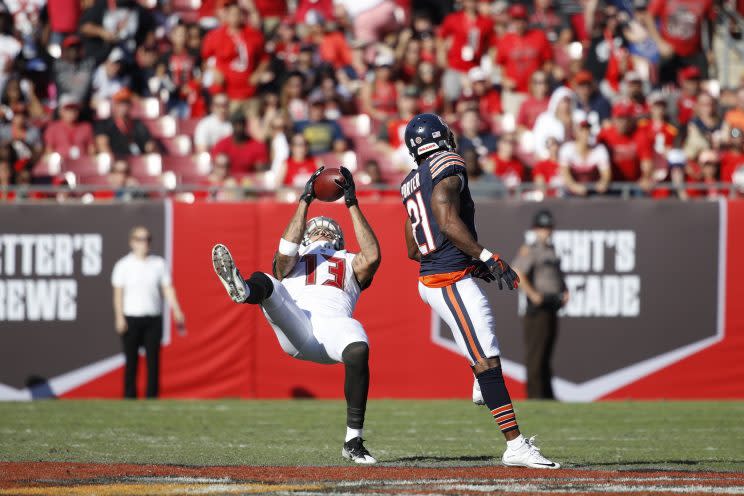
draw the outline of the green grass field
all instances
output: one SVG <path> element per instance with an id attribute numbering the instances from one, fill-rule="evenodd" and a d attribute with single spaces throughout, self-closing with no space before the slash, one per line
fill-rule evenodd
<path id="1" fill-rule="evenodd" d="M 228 401 L 41 401 L 25 403 L 0 403 L 0 461 L 59 461 L 204 465 L 342 465 L 340 454 L 345 411 L 342 401 Z M 569 467 L 605 469 L 663 469 L 744 471 L 744 402 L 611 402 L 584 404 L 524 401 L 516 403 L 519 423 L 525 435 L 536 434 L 545 454 Z M 492 464 L 505 446 L 486 409 L 464 401 L 423 401 L 373 400 L 369 405 L 365 434 L 370 451 L 384 464 L 426 466 L 479 465 Z"/>

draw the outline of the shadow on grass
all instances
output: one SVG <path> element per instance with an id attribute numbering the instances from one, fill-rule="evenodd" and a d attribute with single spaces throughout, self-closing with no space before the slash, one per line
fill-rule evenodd
<path id="1" fill-rule="evenodd" d="M 405 463 L 428 462 L 485 462 L 494 460 L 494 456 L 490 455 L 474 456 L 427 456 L 424 455 L 420 456 L 415 456 L 403 457 L 384 461 L 391 463 Z"/>

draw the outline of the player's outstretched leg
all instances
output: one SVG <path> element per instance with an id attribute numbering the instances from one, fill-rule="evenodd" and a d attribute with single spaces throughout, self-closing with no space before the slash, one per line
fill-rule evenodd
<path id="1" fill-rule="evenodd" d="M 245 303 L 248 297 L 248 292 L 245 283 L 236 266 L 230 252 L 226 246 L 221 244 L 216 244 L 212 250 L 212 261 L 215 272 L 224 286 L 228 294 L 233 301 L 237 303 Z"/>
<path id="2" fill-rule="evenodd" d="M 546 458 L 540 453 L 540 449 L 534 444 L 534 436 L 528 439 L 520 433 L 516 417 L 508 391 L 505 385 L 501 365 L 493 365 L 495 358 L 490 358 L 483 362 L 478 362 L 477 366 L 483 366 L 487 363 L 489 368 L 483 371 L 480 367 L 475 370 L 481 370 L 476 376 L 484 399 L 498 426 L 507 439 L 507 448 L 502 457 L 503 464 L 509 466 L 519 466 L 544 469 L 558 469 L 561 465 Z"/>
<path id="3" fill-rule="evenodd" d="M 231 299 L 237 303 L 248 303 L 259 304 L 269 297 L 273 291 L 273 285 L 267 277 L 261 277 L 261 273 L 254 273 L 250 278 L 246 280 L 241 276 L 227 247 L 221 244 L 216 244 L 212 250 L 212 258 L 214 270 L 222 283 Z"/>
<path id="4" fill-rule="evenodd" d="M 347 430 L 342 452 L 343 457 L 360 464 L 373 464 L 377 461 L 364 446 L 363 430 L 370 376 L 368 363 L 369 355 L 369 348 L 366 342 L 355 342 L 350 344 L 343 350 L 342 357 L 345 368 L 345 394 L 347 405 Z"/>

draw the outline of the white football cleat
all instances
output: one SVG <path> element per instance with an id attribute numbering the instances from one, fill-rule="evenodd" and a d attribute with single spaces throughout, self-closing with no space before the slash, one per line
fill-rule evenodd
<path id="1" fill-rule="evenodd" d="M 481 392 L 480 386 L 478 381 L 476 377 L 474 380 L 472 392 L 472 400 L 475 405 L 485 405 L 485 402 Z"/>
<path id="2" fill-rule="evenodd" d="M 540 449 L 534 443 L 535 436 L 528 439 L 525 439 L 523 443 L 518 447 L 514 448 L 507 448 L 502 457 L 503 464 L 507 466 L 517 466 L 541 469 L 559 469 L 561 465 L 546 458 L 540 453 Z"/>
<path id="3" fill-rule="evenodd" d="M 215 272 L 224 286 L 228 294 L 233 301 L 237 303 L 245 303 L 248 296 L 243 278 L 236 267 L 233 259 L 227 247 L 221 244 L 216 244 L 212 250 L 212 259 Z"/>
<path id="4" fill-rule="evenodd" d="M 344 443 L 342 450 L 342 456 L 345 458 L 358 464 L 373 464 L 378 462 L 368 451 L 363 444 L 364 440 L 360 437 L 356 437 Z"/>

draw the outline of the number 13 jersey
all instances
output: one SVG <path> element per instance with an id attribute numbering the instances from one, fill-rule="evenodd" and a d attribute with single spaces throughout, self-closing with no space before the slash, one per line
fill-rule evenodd
<path id="1" fill-rule="evenodd" d="M 433 154 L 406 176 L 401 185 L 401 196 L 411 222 L 414 238 L 421 252 L 420 279 L 427 286 L 440 287 L 451 283 L 465 276 L 473 262 L 472 258 L 456 247 L 441 231 L 432 212 L 431 206 L 434 187 L 445 178 L 455 176 L 460 177 L 460 209 L 459 216 L 473 236 L 477 239 L 475 224 L 475 206 L 470 193 L 464 160 L 456 153 L 446 151 Z"/>
<path id="2" fill-rule="evenodd" d="M 298 307 L 308 312 L 313 316 L 334 317 L 351 317 L 361 291 L 352 267 L 352 261 L 356 255 L 343 250 L 337 251 L 314 242 L 300 251 L 300 258 L 290 274 L 281 281 Z"/>

